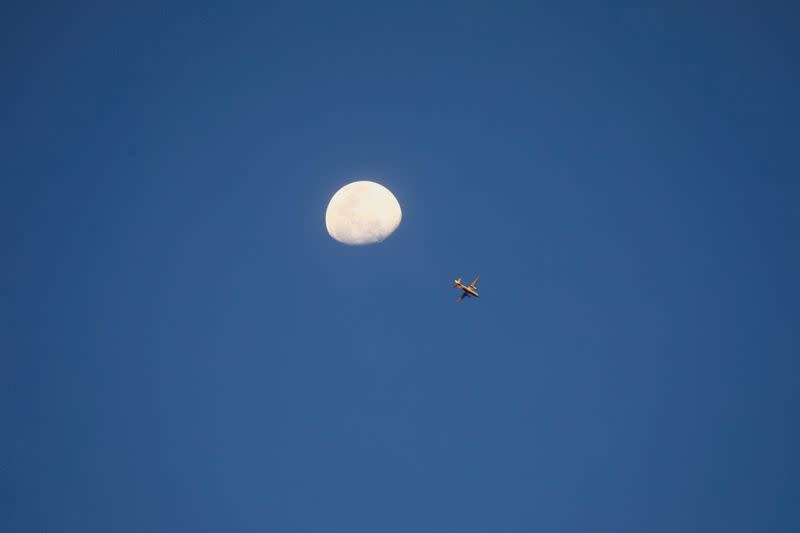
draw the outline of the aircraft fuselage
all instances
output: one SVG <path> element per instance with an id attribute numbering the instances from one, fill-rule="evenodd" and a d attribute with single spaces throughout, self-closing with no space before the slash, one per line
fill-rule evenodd
<path id="1" fill-rule="evenodd" d="M 467 294 L 471 296 L 478 297 L 479 297 L 479 295 L 476 290 L 471 287 L 467 286 L 460 282 L 461 281 L 456 280 L 455 285 Z"/>

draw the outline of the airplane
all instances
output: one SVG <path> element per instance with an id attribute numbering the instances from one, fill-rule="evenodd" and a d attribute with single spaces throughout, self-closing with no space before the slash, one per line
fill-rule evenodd
<path id="1" fill-rule="evenodd" d="M 461 283 L 461 278 L 454 280 L 453 288 L 458 287 L 463 291 L 459 298 L 456 301 L 460 303 L 464 298 L 469 296 L 480 297 L 476 289 L 476 286 L 481 275 L 478 275 L 472 283 L 471 285 L 467 286 Z"/>

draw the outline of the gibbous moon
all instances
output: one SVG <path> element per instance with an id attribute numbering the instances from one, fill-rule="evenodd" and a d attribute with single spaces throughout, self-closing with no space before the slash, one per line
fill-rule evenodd
<path id="1" fill-rule="evenodd" d="M 391 191 L 379 184 L 369 181 L 357 181 L 344 186 L 335 193 L 328 204 L 325 220 L 328 233 L 334 239 L 347 245 L 363 245 L 381 242 L 396 230 L 400 223 L 402 216 L 400 205 Z"/>

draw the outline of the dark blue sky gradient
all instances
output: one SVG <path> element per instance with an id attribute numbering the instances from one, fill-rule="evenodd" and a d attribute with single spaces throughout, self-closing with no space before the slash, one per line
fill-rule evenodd
<path id="1" fill-rule="evenodd" d="M 475 6 L 369 2 L 298 6 L 290 2 L 146 3 L 3 3 L 0 8 L 2 187 L 4 329 L 0 359 L 0 532 L 398 531 L 793 532 L 800 530 L 800 475 L 798 421 L 800 158 L 797 9 L 790 2 L 740 2 L 722 7 L 690 2 L 557 2 Z M 381 245 L 351 249 L 328 238 L 323 213 L 331 194 L 352 179 L 374 179 L 394 191 L 405 212 L 400 229 Z M 482 299 L 457 305 L 451 279 L 481 273 Z"/>

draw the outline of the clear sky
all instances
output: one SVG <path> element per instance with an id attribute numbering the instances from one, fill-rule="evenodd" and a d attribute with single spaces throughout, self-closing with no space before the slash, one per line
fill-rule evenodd
<path id="1" fill-rule="evenodd" d="M 0 7 L 2 134 L 2 338 L 0 352 L 0 532 L 530 532 L 795 532 L 800 530 L 799 339 L 800 323 L 798 14 L 793 2 L 661 2 L 433 3 L 155 2 L 85 2 L 35 3 L 10 1 Z M 373 179 L 393 190 L 404 210 L 398 232 L 379 245 L 347 248 L 327 236 L 323 214 L 333 192 L 354 179 Z M 456 304 L 452 279 L 481 274 L 481 299 Z"/>

